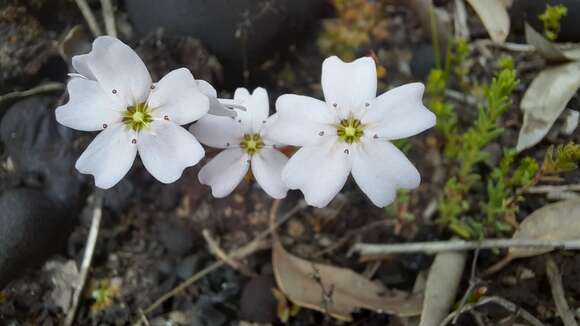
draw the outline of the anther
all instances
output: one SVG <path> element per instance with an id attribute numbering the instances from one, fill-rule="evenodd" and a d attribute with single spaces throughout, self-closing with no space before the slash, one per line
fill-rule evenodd
<path id="1" fill-rule="evenodd" d="M 167 115 L 166 114 L 163 118 L 163 119 L 168 121 L 169 120 L 169 116 Z"/>
<path id="2" fill-rule="evenodd" d="M 117 94 L 117 90 L 115 89 L 113 89 L 112 92 L 112 94 Z"/>
<path id="3" fill-rule="evenodd" d="M 324 135 L 324 131 L 320 131 L 318 134 L 319 136 L 323 136 Z"/>
<path id="4" fill-rule="evenodd" d="M 131 143 L 132 141 L 132 144 L 136 144 L 137 142 L 137 140 L 136 139 L 132 139 Z"/>
<path id="5" fill-rule="evenodd" d="M 262 123 L 265 124 L 266 122 L 266 120 L 262 120 Z"/>
<path id="6" fill-rule="evenodd" d="M 369 107 L 370 105 L 370 103 L 366 102 L 365 103 L 365 107 Z"/>
<path id="7" fill-rule="evenodd" d="M 238 123 L 241 123 L 243 121 L 240 119 L 239 118 Z"/>
<path id="8" fill-rule="evenodd" d="M 155 89 L 155 85 L 152 84 L 150 87 L 151 90 Z"/>
<path id="9" fill-rule="evenodd" d="M 333 103 L 332 106 L 335 108 L 337 108 L 338 104 L 337 103 Z"/>
<path id="10" fill-rule="evenodd" d="M 226 146 L 229 147 L 230 145 L 229 141 L 228 143 L 227 141 Z"/>
<path id="11" fill-rule="evenodd" d="M 345 149 L 344 152 L 345 154 L 349 155 L 349 149 Z"/>
<path id="12" fill-rule="evenodd" d="M 374 134 L 373 138 L 376 139 L 380 138 L 379 137 L 378 134 Z"/>
<path id="13" fill-rule="evenodd" d="M 105 123 L 103 123 L 103 129 L 107 128 L 109 126 Z"/>

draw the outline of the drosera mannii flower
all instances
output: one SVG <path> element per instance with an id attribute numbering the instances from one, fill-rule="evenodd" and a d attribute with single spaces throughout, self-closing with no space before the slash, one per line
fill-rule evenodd
<path id="1" fill-rule="evenodd" d="M 228 196 L 244 178 L 250 168 L 257 182 L 267 194 L 274 198 L 285 198 L 288 189 L 281 180 L 281 171 L 289 159 L 274 147 L 277 143 L 264 135 L 272 123 L 276 119 L 275 115 L 269 117 L 269 103 L 267 91 L 262 88 L 258 88 L 251 94 L 244 88 L 238 88 L 235 92 L 233 100 L 220 100 L 224 105 L 232 107 L 244 107 L 246 111 L 237 110 L 237 117 L 225 117 L 213 115 L 206 115 L 190 127 L 191 131 L 201 143 L 211 147 L 224 149 L 200 170 L 198 177 L 201 183 L 211 187 L 213 196 L 218 198 Z"/>
<path id="2" fill-rule="evenodd" d="M 389 141 L 408 137 L 421 132 L 435 125 L 435 115 L 423 106 L 422 99 L 424 87 L 421 83 L 407 84 L 393 89 L 377 97 L 377 79 L 375 61 L 369 57 L 361 58 L 347 64 L 336 57 L 329 57 L 323 63 L 321 81 L 325 102 L 309 97 L 291 94 L 282 95 L 276 102 L 278 119 L 269 129 L 268 136 L 282 143 L 301 147 L 289 160 L 282 173 L 282 179 L 290 189 L 300 189 L 311 206 L 324 207 L 339 193 L 351 173 L 361 189 L 376 206 L 384 207 L 393 201 L 399 188 L 408 189 L 416 188 L 420 183 L 420 175 L 411 162 Z"/>
<path id="3" fill-rule="evenodd" d="M 164 183 L 174 182 L 181 176 L 185 168 L 197 164 L 206 153 L 194 136 L 181 126 L 199 119 L 209 111 L 210 101 L 202 92 L 211 91 L 211 87 L 207 82 L 195 80 L 188 69 L 182 68 L 171 71 L 158 82 L 153 83 L 145 64 L 131 48 L 116 38 L 105 36 L 96 38 L 90 53 L 73 57 L 73 66 L 77 73 L 71 74 L 71 79 L 68 83 L 69 102 L 56 109 L 56 120 L 67 127 L 83 131 L 101 131 L 81 155 L 74 166 L 82 173 L 94 175 L 96 187 L 106 189 L 111 188 L 121 180 L 130 169 L 138 152 L 146 169 L 158 180 Z"/>

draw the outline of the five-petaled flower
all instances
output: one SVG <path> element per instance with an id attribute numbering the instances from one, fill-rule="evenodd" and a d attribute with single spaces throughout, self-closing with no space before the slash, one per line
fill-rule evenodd
<path id="1" fill-rule="evenodd" d="M 191 126 L 190 131 L 204 144 L 211 147 L 224 149 L 200 170 L 198 177 L 201 183 L 211 186 L 213 197 L 224 197 L 231 193 L 243 179 L 250 167 L 253 175 L 258 183 L 267 194 L 275 198 L 285 198 L 288 189 L 281 180 L 281 172 L 288 159 L 284 154 L 273 147 L 278 144 L 266 136 L 267 130 L 276 118 L 276 115 L 269 117 L 269 106 L 268 95 L 265 89 L 257 87 L 251 95 L 245 88 L 239 88 L 235 91 L 234 99 L 229 102 L 222 99 L 223 104 L 228 105 L 246 107 L 246 112 L 237 110 L 237 117 L 227 117 L 211 115 L 207 115 Z"/>
<path id="2" fill-rule="evenodd" d="M 138 152 L 145 167 L 155 178 L 164 183 L 174 182 L 180 177 L 185 168 L 196 164 L 204 155 L 204 150 L 197 140 L 180 125 L 187 124 L 199 119 L 207 113 L 210 105 L 208 97 L 204 93 L 215 94 L 215 90 L 205 81 L 195 81 L 189 70 L 183 68 L 174 70 L 166 75 L 157 83 L 153 84 L 149 73 L 143 62 L 131 48 L 115 38 L 105 36 L 95 39 L 91 53 L 73 57 L 73 66 L 78 74 L 71 74 L 72 78 L 68 84 L 69 102 L 56 110 L 57 121 L 71 128 L 84 131 L 101 131 L 82 154 L 75 165 L 80 172 L 94 175 L 96 186 L 106 189 L 118 183 L 130 169 Z"/>
<path id="3" fill-rule="evenodd" d="M 419 83 L 403 85 L 376 97 L 377 88 L 376 65 L 371 57 L 361 58 L 348 64 L 335 57 L 330 57 L 323 62 L 321 83 L 326 102 L 309 97 L 290 94 L 281 96 L 276 103 L 278 119 L 269 129 L 268 136 L 282 143 L 302 147 L 289 160 L 282 173 L 282 179 L 290 189 L 300 189 L 310 205 L 321 207 L 326 206 L 344 186 L 351 172 L 357 184 L 375 205 L 383 207 L 392 202 L 398 188 L 411 189 L 420 185 L 420 175 L 410 161 L 389 141 L 409 137 L 432 127 L 435 123 L 435 115 L 424 107 L 422 100 L 424 86 Z"/>

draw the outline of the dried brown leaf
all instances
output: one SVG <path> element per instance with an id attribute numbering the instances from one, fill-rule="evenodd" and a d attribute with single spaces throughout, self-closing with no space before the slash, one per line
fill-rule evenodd
<path id="1" fill-rule="evenodd" d="M 540 240 L 573 240 L 580 239 L 580 199 L 571 199 L 547 205 L 535 211 L 531 214 L 520 224 L 519 229 L 513 234 L 513 239 Z M 510 248 L 506 257 L 488 269 L 485 274 L 489 275 L 500 270 L 515 259 L 529 257 L 543 254 L 551 251 L 554 249 L 540 249 Z"/>
<path id="2" fill-rule="evenodd" d="M 534 46 L 538 53 L 548 60 L 553 61 L 574 61 L 580 59 L 580 48 L 578 45 L 562 44 L 558 44 L 548 41 L 543 35 L 539 33 L 527 23 L 525 25 L 525 34 L 527 43 Z"/>
<path id="3" fill-rule="evenodd" d="M 351 313 L 363 308 L 377 312 L 393 314 L 399 316 L 414 316 L 420 314 L 423 299 L 421 295 L 410 295 L 399 292 L 389 291 L 383 287 L 348 269 L 308 261 L 295 256 L 287 252 L 275 236 L 272 256 L 276 280 L 279 287 L 289 299 L 300 306 L 324 312 L 338 319 L 348 321 L 352 320 Z"/>
<path id="4" fill-rule="evenodd" d="M 521 108 L 524 113 L 524 118 L 523 125 L 518 136 L 517 149 L 519 151 L 532 147 L 541 141 L 548 132 L 553 124 L 565 109 L 567 104 L 577 91 L 580 86 L 580 62 L 572 62 L 545 69 L 536 76 L 527 90 L 521 102 Z"/>
<path id="5" fill-rule="evenodd" d="M 497 43 L 504 43 L 510 31 L 510 20 L 506 6 L 501 0 L 466 0 L 468 2 L 479 16 L 493 41 Z"/>

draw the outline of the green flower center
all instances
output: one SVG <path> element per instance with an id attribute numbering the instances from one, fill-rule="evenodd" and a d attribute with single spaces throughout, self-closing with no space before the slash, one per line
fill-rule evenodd
<path id="1" fill-rule="evenodd" d="M 145 128 L 149 126 L 153 119 L 150 108 L 145 103 L 141 103 L 127 108 L 127 109 L 123 114 L 122 122 L 129 128 L 133 130 L 138 132 Z"/>
<path id="2" fill-rule="evenodd" d="M 240 141 L 240 146 L 247 154 L 252 155 L 256 154 L 258 152 L 264 147 L 264 143 L 262 137 L 258 134 L 254 133 L 252 134 L 245 134 L 241 142 Z"/>
<path id="3" fill-rule="evenodd" d="M 349 119 L 344 119 L 340 121 L 340 123 L 337 127 L 337 134 L 341 140 L 349 144 L 358 143 L 364 133 L 363 129 L 365 129 L 360 120 L 352 118 L 347 118 Z"/>

